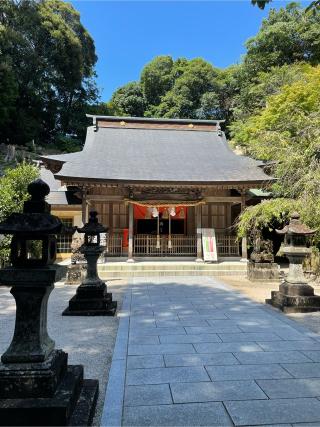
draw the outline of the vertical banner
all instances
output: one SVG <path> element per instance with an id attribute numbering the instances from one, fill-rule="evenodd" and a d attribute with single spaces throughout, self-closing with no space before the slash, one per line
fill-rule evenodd
<path id="1" fill-rule="evenodd" d="M 202 228 L 202 241 L 203 253 L 204 261 L 216 261 L 218 260 L 217 255 L 217 248 L 216 241 L 215 230 L 211 228 Z"/>

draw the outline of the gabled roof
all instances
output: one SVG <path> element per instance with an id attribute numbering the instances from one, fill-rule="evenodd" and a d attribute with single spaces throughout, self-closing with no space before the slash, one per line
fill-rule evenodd
<path id="1" fill-rule="evenodd" d="M 107 123 L 108 127 L 93 126 L 88 128 L 86 141 L 83 151 L 66 155 L 48 156 L 42 159 L 61 163 L 62 167 L 55 177 L 64 181 L 73 180 L 91 180 L 111 182 L 154 183 L 199 183 L 208 184 L 225 183 L 230 184 L 234 183 L 259 184 L 272 179 L 258 167 L 259 163 L 247 157 L 236 155 L 230 148 L 222 131 L 217 127 L 211 126 L 217 121 L 207 121 L 208 130 L 194 130 L 186 125 L 182 128 L 152 128 L 149 122 L 146 127 L 136 128 L 114 125 Z M 184 123 L 193 123 L 196 128 L 199 122 L 185 119 Z"/>

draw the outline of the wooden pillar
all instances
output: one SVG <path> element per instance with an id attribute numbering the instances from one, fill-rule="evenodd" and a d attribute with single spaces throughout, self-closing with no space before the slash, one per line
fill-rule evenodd
<path id="1" fill-rule="evenodd" d="M 246 236 L 242 238 L 241 245 L 241 261 L 246 262 L 248 261 L 247 241 L 247 238 Z M 246 206 L 246 192 L 244 189 L 241 193 L 241 212 L 243 212 Z"/>
<path id="2" fill-rule="evenodd" d="M 202 251 L 202 245 L 201 226 L 201 205 L 196 205 L 195 208 L 196 226 L 197 240 L 197 255 L 196 262 L 203 262 Z"/>
<path id="3" fill-rule="evenodd" d="M 133 255 L 133 237 L 134 217 L 134 213 L 133 204 L 131 203 L 130 202 L 128 207 L 129 211 L 129 218 L 128 243 L 128 258 L 127 262 L 134 262 Z"/>
<path id="4" fill-rule="evenodd" d="M 87 189 L 88 188 L 84 187 L 82 189 L 82 219 L 83 225 L 87 222 L 88 218 L 88 206 L 87 193 Z"/>

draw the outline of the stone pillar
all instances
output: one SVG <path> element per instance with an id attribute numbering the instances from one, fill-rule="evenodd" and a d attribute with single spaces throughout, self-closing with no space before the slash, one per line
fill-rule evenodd
<path id="1" fill-rule="evenodd" d="M 246 235 L 245 237 L 242 238 L 241 245 L 241 261 L 244 262 L 248 262 L 247 240 L 247 239 Z M 246 192 L 244 189 L 241 193 L 241 212 L 243 212 L 246 206 Z"/>
<path id="2" fill-rule="evenodd" d="M 128 240 L 128 258 L 127 262 L 134 262 L 133 255 L 133 238 L 134 218 L 134 213 L 133 204 L 131 203 L 130 202 L 128 207 L 129 211 L 129 221 Z"/>
<path id="3" fill-rule="evenodd" d="M 196 205 L 195 208 L 196 223 L 197 239 L 197 255 L 196 262 L 203 262 L 202 249 L 202 244 L 201 225 L 201 205 Z"/>
<path id="4" fill-rule="evenodd" d="M 13 286 L 10 292 L 14 296 L 16 303 L 16 320 L 14 334 L 12 341 L 6 352 L 2 355 L 1 360 L 4 363 L 23 363 L 44 362 L 47 358 L 54 348 L 55 342 L 49 337 L 47 329 L 47 304 L 49 296 L 54 287 L 52 283 L 44 283 L 39 286 L 24 286 L 26 287 Z"/>

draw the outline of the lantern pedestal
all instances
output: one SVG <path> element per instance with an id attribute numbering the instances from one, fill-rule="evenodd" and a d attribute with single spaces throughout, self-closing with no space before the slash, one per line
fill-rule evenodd
<path id="1" fill-rule="evenodd" d="M 271 291 L 271 299 L 267 299 L 265 302 L 287 313 L 298 313 L 320 311 L 320 296 L 315 296 L 313 287 L 309 285 L 304 276 L 302 264 L 305 257 L 311 253 L 311 249 L 306 247 L 284 246 L 283 251 L 289 259 L 289 272 L 284 282 L 279 287 L 279 291 Z"/>
<path id="2" fill-rule="evenodd" d="M 68 354 L 60 350 L 54 349 L 55 342 L 49 337 L 47 329 L 47 302 L 55 281 L 61 280 L 65 273 L 65 267 L 54 265 L 48 265 L 40 268 L 11 267 L 0 270 L 0 285 L 12 287 L 11 292 L 15 299 L 17 308 L 14 336 L 8 350 L 1 356 L 0 371 L 0 425 L 4 426 L 19 425 L 23 426 L 50 425 L 89 425 L 93 418 L 98 392 L 98 380 L 83 380 L 83 365 L 67 365 Z"/>
<path id="3" fill-rule="evenodd" d="M 112 316 L 116 314 L 117 302 L 112 300 L 112 294 L 107 292 L 107 285 L 98 277 L 97 266 L 97 261 L 99 257 L 104 250 L 103 246 L 95 246 L 85 245 L 80 249 L 87 261 L 87 270 L 85 278 L 77 289 L 76 293 L 69 302 L 68 308 L 64 310 L 63 315 L 76 316 Z"/>
<path id="4" fill-rule="evenodd" d="M 314 296 L 314 289 L 310 286 L 305 284 L 297 286 L 289 284 L 285 282 L 279 286 L 279 291 L 271 291 L 271 299 L 267 299 L 266 303 L 270 304 L 286 313 L 300 313 L 309 312 L 320 311 L 320 296 Z"/>

